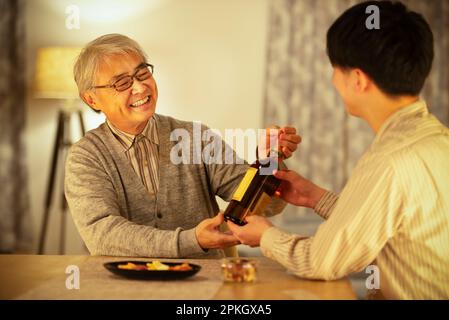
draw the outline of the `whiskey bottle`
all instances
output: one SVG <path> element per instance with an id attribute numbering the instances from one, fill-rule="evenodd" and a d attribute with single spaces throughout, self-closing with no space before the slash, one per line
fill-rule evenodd
<path id="1" fill-rule="evenodd" d="M 224 213 L 225 222 L 229 220 L 241 226 L 246 224 L 245 219 L 246 216 L 255 214 L 259 215 L 263 215 L 263 212 L 270 203 L 275 191 L 279 188 L 281 181 L 271 174 L 265 175 L 260 173 L 262 169 L 277 160 L 272 158 L 266 163 L 262 164 L 258 159 L 250 166 L 242 179 Z M 283 153 L 278 156 L 283 158 Z"/>

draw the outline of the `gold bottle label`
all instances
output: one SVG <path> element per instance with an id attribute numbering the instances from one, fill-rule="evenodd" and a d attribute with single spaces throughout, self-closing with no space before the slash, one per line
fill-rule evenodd
<path id="1" fill-rule="evenodd" d="M 249 167 L 245 175 L 239 185 L 233 196 L 232 200 L 241 201 L 246 191 L 257 173 L 258 169 L 251 167 Z"/>
<path id="2" fill-rule="evenodd" d="M 264 212 L 266 208 L 270 203 L 271 202 L 271 198 L 267 193 L 263 192 L 258 200 L 256 205 L 252 213 L 256 215 L 264 215 Z"/>

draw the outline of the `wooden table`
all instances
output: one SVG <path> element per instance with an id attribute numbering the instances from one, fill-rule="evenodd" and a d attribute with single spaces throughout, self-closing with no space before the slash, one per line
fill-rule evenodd
<path id="1" fill-rule="evenodd" d="M 203 266 L 201 271 L 189 280 L 179 280 L 174 282 L 140 281 L 123 279 L 111 274 L 102 266 L 106 261 L 127 260 L 134 260 L 129 258 L 86 256 L 65 256 L 49 255 L 45 256 L 31 255 L 0 255 L 0 299 L 27 299 L 35 297 L 43 299 L 112 299 L 136 299 L 135 295 L 128 293 L 133 288 L 142 291 L 153 288 L 151 299 L 169 299 L 168 295 L 177 292 L 182 292 L 184 286 L 187 291 L 193 288 L 196 293 L 192 299 L 250 300 L 333 299 L 357 299 L 347 278 L 336 281 L 315 281 L 303 280 L 288 273 L 284 267 L 273 261 L 263 257 L 251 258 L 257 261 L 257 281 L 253 283 L 226 283 L 221 280 L 220 260 L 192 259 L 174 259 L 173 261 L 186 261 Z M 66 268 L 70 265 L 78 265 L 80 270 L 81 288 L 82 296 L 72 290 L 71 296 L 53 292 L 52 286 L 57 285 L 60 292 L 69 291 L 64 286 L 67 277 Z M 156 292 L 162 292 L 164 288 L 168 290 L 176 289 L 160 295 Z M 113 289 L 105 289 L 102 287 L 111 285 Z M 161 259 L 161 261 L 171 261 L 170 259 Z M 109 295 L 110 291 L 114 291 L 113 296 Z M 152 260 L 150 259 L 133 259 L 137 260 Z M 27 295 L 30 291 L 34 295 Z M 149 297 L 142 296 L 143 300 Z M 204 289 L 204 295 L 200 292 Z"/>

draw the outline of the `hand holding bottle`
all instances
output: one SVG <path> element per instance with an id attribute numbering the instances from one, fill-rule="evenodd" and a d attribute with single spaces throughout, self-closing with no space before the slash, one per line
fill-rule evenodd
<path id="1" fill-rule="evenodd" d="M 241 243 L 253 247 L 260 246 L 260 241 L 262 236 L 265 231 L 273 226 L 271 222 L 267 218 L 260 216 L 255 215 L 253 216 L 246 216 L 246 224 L 243 226 L 239 226 L 230 221 L 227 222 L 229 228 Z"/>
<path id="2" fill-rule="evenodd" d="M 258 146 L 258 158 L 263 159 L 270 155 L 269 154 L 270 150 L 278 151 L 279 153 L 283 155 L 283 159 L 288 159 L 294 153 L 301 141 L 301 137 L 297 133 L 295 128 L 286 126 L 286 127 L 273 126 L 265 130 L 266 134 L 260 138 L 260 142 Z"/>
<path id="3" fill-rule="evenodd" d="M 196 235 L 199 245 L 204 249 L 212 249 L 229 247 L 235 245 L 240 244 L 239 240 L 233 235 L 229 233 L 224 233 L 219 230 L 219 226 L 223 223 L 224 219 L 223 217 L 223 213 L 220 212 L 218 215 L 213 218 L 206 219 L 199 223 L 195 230 Z"/>
<path id="4" fill-rule="evenodd" d="M 224 216 L 226 221 L 230 220 L 239 225 L 245 225 L 245 216 L 254 214 L 259 215 L 263 214 L 265 210 L 270 203 L 275 192 L 282 182 L 275 178 L 272 174 L 273 169 L 277 168 L 280 162 L 284 159 L 289 157 L 296 149 L 301 140 L 300 136 L 296 134 L 296 128 L 287 127 L 277 129 L 267 129 L 262 137 L 257 150 L 257 160 L 251 164 L 234 193 L 230 202 L 225 211 Z M 271 151 L 275 151 L 273 156 Z"/>
<path id="5" fill-rule="evenodd" d="M 326 190 L 316 185 L 310 181 L 304 178 L 297 173 L 291 170 L 284 170 L 280 171 L 275 171 L 274 176 L 282 181 L 281 185 L 279 190 L 275 192 L 275 195 L 287 202 L 294 205 L 308 207 L 313 209 L 324 194 L 325 194 Z"/>

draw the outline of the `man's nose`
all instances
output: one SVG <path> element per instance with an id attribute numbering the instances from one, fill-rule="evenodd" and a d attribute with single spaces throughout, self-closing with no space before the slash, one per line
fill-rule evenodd
<path id="1" fill-rule="evenodd" d="M 134 79 L 132 86 L 132 94 L 136 94 L 141 93 L 145 91 L 145 87 L 143 83 L 136 79 Z"/>

